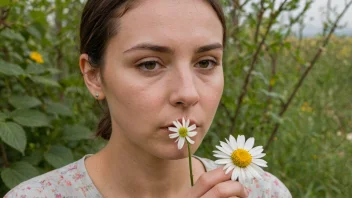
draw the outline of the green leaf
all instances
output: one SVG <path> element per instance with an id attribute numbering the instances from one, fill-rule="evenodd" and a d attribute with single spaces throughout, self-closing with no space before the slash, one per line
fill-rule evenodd
<path id="1" fill-rule="evenodd" d="M 41 101 L 38 98 L 29 96 L 24 96 L 14 95 L 9 98 L 9 103 L 15 107 L 15 108 L 19 109 L 23 109 L 35 107 L 41 105 Z"/>
<path id="2" fill-rule="evenodd" d="M 71 110 L 66 106 L 62 104 L 58 103 L 49 103 L 46 108 L 46 112 L 59 115 L 66 116 L 71 116 L 73 115 Z"/>
<path id="3" fill-rule="evenodd" d="M 269 92 L 266 90 L 262 89 L 258 90 L 263 93 L 267 96 L 274 98 L 277 98 L 281 100 L 284 100 L 284 98 L 281 94 L 274 92 Z"/>
<path id="4" fill-rule="evenodd" d="M 75 125 L 71 126 L 67 125 L 64 127 L 64 131 L 63 138 L 67 140 L 74 141 L 86 139 L 90 139 L 92 137 L 92 133 L 90 129 L 84 126 L 80 125 Z"/>
<path id="5" fill-rule="evenodd" d="M 38 150 L 36 150 L 32 152 L 31 155 L 26 156 L 21 159 L 24 161 L 30 163 L 30 164 L 35 166 L 39 164 L 39 163 L 43 158 L 43 152 Z"/>
<path id="6" fill-rule="evenodd" d="M 6 6 L 10 4 L 10 0 L 0 0 L 0 7 Z"/>
<path id="7" fill-rule="evenodd" d="M 11 122 L 0 122 L 0 137 L 2 140 L 4 142 L 10 146 L 17 150 L 23 154 L 26 146 L 27 140 L 25 132 L 21 126 L 15 123 Z"/>
<path id="8" fill-rule="evenodd" d="M 23 75 L 24 73 L 23 69 L 18 65 L 10 63 L 8 63 L 4 61 L 0 60 L 0 73 L 2 73 L 9 76 L 16 76 Z"/>
<path id="9" fill-rule="evenodd" d="M 49 126 L 49 120 L 47 116 L 43 113 L 37 110 L 19 109 L 20 110 L 15 110 L 15 111 L 11 113 L 13 120 L 20 124 L 24 126 L 32 127 L 36 127 Z"/>
<path id="10" fill-rule="evenodd" d="M 30 78 L 32 79 L 32 80 L 37 83 L 52 87 L 60 87 L 60 84 L 56 81 L 52 79 L 40 76 L 35 76 Z"/>
<path id="11" fill-rule="evenodd" d="M 61 145 L 54 145 L 56 146 L 51 146 L 50 150 L 46 153 L 44 155 L 45 160 L 54 167 L 57 168 L 63 167 L 64 166 L 72 162 L 73 160 L 73 155 L 71 150 Z"/>
<path id="12" fill-rule="evenodd" d="M 32 11 L 31 10 L 30 15 L 33 20 L 38 22 L 42 24 L 46 24 L 47 23 L 46 19 L 46 15 L 45 12 L 41 11 Z"/>
<path id="13" fill-rule="evenodd" d="M 58 69 L 54 68 L 47 68 L 46 70 L 52 74 L 57 74 L 62 73 L 62 71 Z"/>
<path id="14" fill-rule="evenodd" d="M 33 64 L 29 64 L 26 69 L 26 72 L 30 74 L 41 74 L 45 72 L 45 68 L 44 66 L 40 64 L 32 63 Z"/>
<path id="15" fill-rule="evenodd" d="M 32 25 L 33 26 L 30 26 L 27 28 L 27 32 L 35 38 L 39 40 L 43 37 L 42 36 L 40 32 L 36 27 Z"/>
<path id="16" fill-rule="evenodd" d="M 83 95 L 87 89 L 83 87 L 71 86 L 70 87 L 66 87 L 66 89 L 64 93 L 65 95 L 68 94 L 79 94 Z"/>
<path id="17" fill-rule="evenodd" d="M 24 58 L 19 54 L 13 51 L 12 51 L 10 55 L 12 60 L 14 60 L 11 62 L 23 62 L 24 60 Z"/>
<path id="18" fill-rule="evenodd" d="M 278 115 L 272 112 L 268 112 L 268 113 L 275 123 L 278 123 L 283 124 L 284 120 L 283 118 L 282 118 Z"/>
<path id="19" fill-rule="evenodd" d="M 0 121 L 4 121 L 8 118 L 9 118 L 8 114 L 6 113 L 0 112 Z"/>
<path id="20" fill-rule="evenodd" d="M 7 38 L 5 39 L 13 40 L 21 42 L 25 42 L 25 38 L 19 33 L 13 30 L 10 29 L 6 29 L 0 32 L 0 38 L 1 36 Z"/>
<path id="21" fill-rule="evenodd" d="M 252 75 L 257 77 L 261 79 L 262 81 L 263 79 L 263 81 L 267 86 L 269 82 L 268 81 L 263 74 L 263 73 L 255 71 L 252 71 L 251 75 L 252 73 Z"/>
<path id="22" fill-rule="evenodd" d="M 39 173 L 37 169 L 30 164 L 22 161 L 23 162 L 16 162 L 9 168 L 5 168 L 1 173 L 1 177 L 3 181 L 8 188 L 12 188 L 16 186 L 22 182 L 39 175 Z"/>

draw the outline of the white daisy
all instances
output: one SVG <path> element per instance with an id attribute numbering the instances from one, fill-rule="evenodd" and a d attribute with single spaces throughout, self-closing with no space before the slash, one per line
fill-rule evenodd
<path id="1" fill-rule="evenodd" d="M 197 133 L 198 132 L 194 131 L 196 129 L 196 125 L 194 124 L 191 126 L 189 126 L 190 121 L 188 118 L 186 122 L 184 118 L 182 118 L 182 126 L 181 124 L 178 120 L 174 121 L 173 122 L 173 123 L 175 127 L 168 127 L 168 130 L 174 133 L 168 135 L 172 139 L 177 138 L 175 142 L 178 142 L 178 149 L 182 149 L 186 139 L 190 144 L 194 144 L 194 141 L 189 137 L 194 137 Z"/>
<path id="2" fill-rule="evenodd" d="M 240 134 L 236 140 L 231 134 L 228 141 L 226 138 L 227 143 L 220 141 L 220 145 L 215 147 L 220 151 L 213 151 L 215 157 L 220 158 L 214 162 L 220 165 L 224 165 L 225 174 L 227 174 L 232 170 L 231 180 L 235 181 L 238 179 L 240 183 L 244 184 L 245 181 L 250 181 L 254 178 L 260 179 L 264 172 L 261 167 L 267 167 L 267 162 L 260 158 L 264 157 L 266 154 L 262 152 L 264 147 L 258 146 L 253 148 L 254 142 L 254 138 L 252 137 L 245 141 L 245 136 Z"/>

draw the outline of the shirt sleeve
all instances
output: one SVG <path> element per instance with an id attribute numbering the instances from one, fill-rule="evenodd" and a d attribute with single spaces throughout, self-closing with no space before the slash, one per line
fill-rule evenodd
<path id="1" fill-rule="evenodd" d="M 19 185 L 9 191 L 4 197 L 5 198 L 40 198 L 59 197 L 56 195 L 60 195 L 50 190 L 53 190 L 53 188 L 43 188 L 38 186 L 34 183 L 24 183 L 26 184 Z"/>
<path id="2" fill-rule="evenodd" d="M 267 172 L 265 172 L 261 179 L 255 179 L 251 182 L 244 185 L 249 193 L 249 197 L 252 198 L 292 198 L 292 196 L 287 188 L 278 178 L 271 174 Z"/>

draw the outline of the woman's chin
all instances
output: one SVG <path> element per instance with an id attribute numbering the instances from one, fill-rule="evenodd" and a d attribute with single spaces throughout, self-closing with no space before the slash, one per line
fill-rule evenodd
<path id="1" fill-rule="evenodd" d="M 188 157 L 188 152 L 186 144 L 182 149 L 178 149 L 177 146 L 176 142 L 174 145 L 165 145 L 165 147 L 164 148 L 159 150 L 158 155 L 158 157 L 163 158 L 161 159 L 176 160 L 186 158 Z"/>
<path id="2" fill-rule="evenodd" d="M 183 147 L 183 148 L 179 150 L 177 147 L 176 143 L 175 145 L 167 146 L 157 152 L 154 153 L 158 155 L 156 156 L 162 159 L 172 160 L 176 160 L 186 158 L 188 157 L 188 154 L 187 147 Z"/>

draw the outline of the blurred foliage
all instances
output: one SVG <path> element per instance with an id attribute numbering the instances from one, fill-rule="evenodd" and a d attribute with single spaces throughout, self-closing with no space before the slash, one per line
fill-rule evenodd
<path id="1" fill-rule="evenodd" d="M 352 38 L 332 35 L 329 44 L 324 46 L 340 12 L 327 9 L 329 16 L 320 35 L 313 38 L 303 38 L 301 32 L 293 35 L 293 27 L 304 27 L 305 12 L 310 9 L 311 1 L 296 0 L 284 1 L 274 4 L 272 0 L 250 1 L 231 0 L 223 2 L 228 24 L 228 40 L 223 61 L 225 78 L 225 88 L 219 108 L 212 126 L 196 155 L 212 158 L 212 151 L 216 145 L 230 134 L 243 134 L 256 137 L 256 144 L 266 145 L 266 156 L 269 166 L 268 170 L 282 180 L 290 190 L 294 197 L 352 197 L 352 191 L 352 159 L 352 126 L 351 99 L 352 94 L 351 79 Z M 0 156 L 0 195 L 4 195 L 8 190 L 22 181 L 77 160 L 87 153 L 95 153 L 106 144 L 102 139 L 91 137 L 101 114 L 99 106 L 90 95 L 84 85 L 78 67 L 78 30 L 80 16 L 84 1 L 56 0 L 35 0 L 28 1 L 0 0 Z M 280 20 L 282 16 L 289 16 L 287 22 Z M 313 59 L 318 54 L 318 60 Z"/>
<path id="2" fill-rule="evenodd" d="M 94 104 L 94 102 L 84 85 L 78 66 L 78 33 L 77 29 L 83 4 L 78 1 L 57 1 L 37 0 L 35 1 L 1 1 L 1 16 L 7 16 L 1 21 L 0 30 L 0 91 L 1 95 L 0 102 L 0 147 L 1 151 L 0 166 L 1 177 L 0 182 L 0 195 L 4 195 L 7 190 L 25 180 L 48 171 L 65 165 L 81 157 L 87 153 L 93 153 L 97 151 L 106 143 L 102 140 L 92 138 L 100 112 L 99 106 Z"/>

